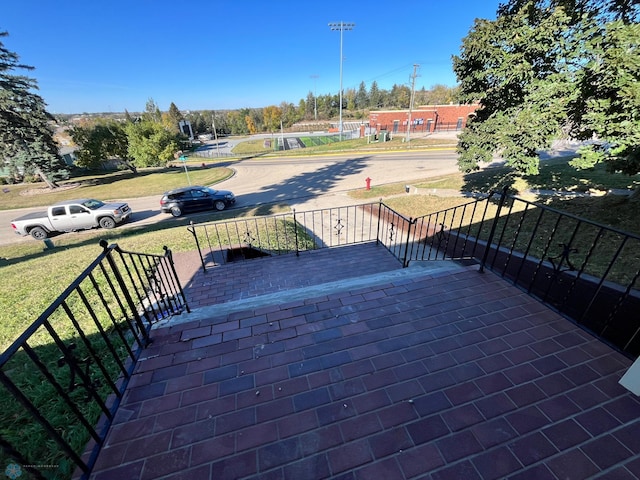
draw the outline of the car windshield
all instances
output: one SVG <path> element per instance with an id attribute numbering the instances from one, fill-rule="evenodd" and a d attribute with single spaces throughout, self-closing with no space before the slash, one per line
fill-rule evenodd
<path id="1" fill-rule="evenodd" d="M 214 195 L 218 192 L 216 190 L 208 187 L 202 190 L 206 191 L 209 195 Z"/>
<path id="2" fill-rule="evenodd" d="M 99 208 L 105 205 L 106 204 L 98 200 L 92 199 L 83 202 L 82 201 L 82 205 L 92 210 L 98 209 Z"/>

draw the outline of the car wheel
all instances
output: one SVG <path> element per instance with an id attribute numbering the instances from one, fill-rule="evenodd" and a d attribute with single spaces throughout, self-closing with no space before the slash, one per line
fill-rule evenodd
<path id="1" fill-rule="evenodd" d="M 174 217 L 178 217 L 181 216 L 182 212 L 181 208 L 178 206 L 174 206 L 172 207 L 171 208 L 171 213 Z"/>
<path id="2" fill-rule="evenodd" d="M 214 202 L 214 208 L 219 211 L 220 211 L 224 210 L 226 206 L 223 200 L 218 200 Z"/>
<path id="3" fill-rule="evenodd" d="M 114 219 L 110 217 L 104 217 L 99 220 L 99 224 L 101 228 L 106 229 L 111 229 L 115 227 L 116 223 Z"/>
<path id="4" fill-rule="evenodd" d="M 36 227 L 32 229 L 29 232 L 32 237 L 33 238 L 37 240 L 43 240 L 47 238 L 48 236 L 47 232 L 42 228 L 40 227 Z"/>

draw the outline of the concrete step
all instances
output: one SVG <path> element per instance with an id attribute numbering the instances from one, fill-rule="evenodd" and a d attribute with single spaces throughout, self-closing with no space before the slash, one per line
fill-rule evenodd
<path id="1" fill-rule="evenodd" d="M 465 264 L 448 260 L 439 260 L 435 261 L 412 261 L 408 268 L 394 270 L 315 285 L 267 294 L 249 298 L 192 309 L 190 313 L 184 312 L 154 324 L 153 329 L 175 326 L 184 323 L 225 316 L 231 313 L 262 308 L 271 305 L 278 305 L 332 294 L 347 291 L 363 289 L 369 287 L 387 284 L 423 276 L 439 276 L 451 274 L 469 268 Z"/>

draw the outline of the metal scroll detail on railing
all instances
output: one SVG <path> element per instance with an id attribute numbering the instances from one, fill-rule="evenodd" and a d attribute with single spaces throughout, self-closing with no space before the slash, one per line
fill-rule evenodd
<path id="1" fill-rule="evenodd" d="M 561 243 L 557 245 L 562 248 L 562 252 L 553 257 L 549 256 L 548 259 L 552 265 L 553 269 L 553 276 L 557 276 L 561 273 L 569 271 L 575 271 L 576 269 L 572 263 L 569 257 L 571 253 L 579 253 L 578 249 L 572 248 L 568 245 L 564 243 Z M 563 268 L 563 264 L 565 264 L 568 266 Z"/>
<path id="2" fill-rule="evenodd" d="M 170 250 L 165 247 L 165 255 L 153 255 L 126 251 L 101 241 L 103 251 L 57 299 L 0 355 L 0 423 L 4 426 L 0 438 L 0 465 L 18 462 L 36 478 L 46 478 L 36 465 L 56 465 L 55 469 L 47 468 L 46 477 L 69 478 L 75 473 L 82 478 L 88 478 L 141 351 L 150 341 L 150 327 L 157 320 L 189 308 L 175 270 Z"/>
<path id="3" fill-rule="evenodd" d="M 74 353 L 77 347 L 76 343 L 71 343 L 67 348 L 64 356 L 60 357 L 57 363 L 58 367 L 68 366 L 70 373 L 68 392 L 72 392 L 77 387 L 83 387 L 87 392 L 85 399 L 85 402 L 90 401 L 91 397 L 101 385 L 100 379 L 92 379 L 90 368 L 92 361 L 90 357 L 86 357 L 82 359 L 77 358 Z M 76 371 L 83 371 L 82 381 L 80 383 L 76 383 Z"/>

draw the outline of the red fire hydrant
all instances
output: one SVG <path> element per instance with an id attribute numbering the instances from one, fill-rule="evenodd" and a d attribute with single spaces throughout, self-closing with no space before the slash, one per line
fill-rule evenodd
<path id="1" fill-rule="evenodd" d="M 366 184 L 366 190 L 370 190 L 371 188 L 370 184 L 371 182 L 371 178 L 367 177 L 365 180 Z"/>

